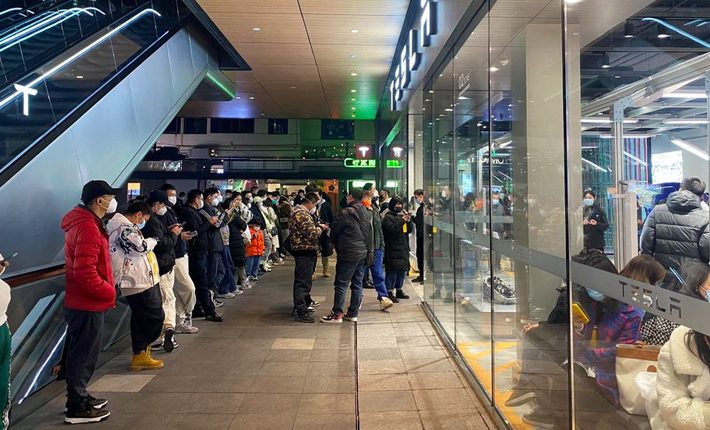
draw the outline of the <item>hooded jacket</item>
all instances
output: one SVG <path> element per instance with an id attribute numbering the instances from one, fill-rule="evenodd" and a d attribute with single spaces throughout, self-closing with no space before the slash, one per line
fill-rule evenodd
<path id="1" fill-rule="evenodd" d="M 414 227 L 412 221 L 405 222 L 402 216 L 403 212 L 395 212 L 395 207 L 397 203 L 402 203 L 401 199 L 395 197 L 391 199 L 388 207 L 389 211 L 386 214 L 382 223 L 382 228 L 384 236 L 385 247 L 384 260 L 385 267 L 387 271 L 404 271 L 409 269 L 409 244 L 408 237 Z M 407 233 L 405 233 L 405 224 Z"/>
<path id="2" fill-rule="evenodd" d="M 319 248 L 319 241 L 322 231 L 316 224 L 313 217 L 307 209 L 302 205 L 297 205 L 293 210 L 289 223 L 291 246 L 292 251 L 296 254 L 303 253 L 307 253 L 316 254 Z"/>
<path id="3" fill-rule="evenodd" d="M 147 238 L 155 238 L 158 242 L 154 248 L 154 252 L 157 258 L 160 274 L 161 276 L 170 272 L 174 268 L 176 256 L 175 253 L 176 245 L 181 241 L 180 237 L 171 232 L 160 219 L 158 215 L 153 214 L 147 222 L 142 231 L 143 236 Z"/>
<path id="4" fill-rule="evenodd" d="M 340 216 L 336 218 L 331 228 L 331 241 L 335 244 L 338 260 L 349 262 L 358 262 L 364 260 L 368 254 L 368 243 L 374 246 L 374 241 L 372 229 L 372 215 L 368 209 L 360 202 L 353 202 L 341 212 Z"/>
<path id="5" fill-rule="evenodd" d="M 153 238 L 144 238 L 140 229 L 123 215 L 118 213 L 106 224 L 109 235 L 109 247 L 114 278 L 123 295 L 127 296 L 140 293 L 151 288 L 159 283 L 159 274 L 155 272 L 147 254 L 156 247 L 157 241 Z"/>
<path id="6" fill-rule="evenodd" d="M 229 243 L 230 253 L 235 267 L 242 267 L 246 265 L 246 245 L 244 239 L 244 231 L 248 229 L 247 224 L 240 216 L 236 216 L 228 225 L 230 234 Z"/>
<path id="7" fill-rule="evenodd" d="M 212 226 L 196 209 L 189 205 L 185 205 L 180 216 L 180 221 L 185 222 L 184 231 L 191 232 L 197 232 L 198 235 L 189 240 L 188 244 L 189 246 L 188 253 L 192 255 L 199 254 L 207 254 L 209 242 L 207 232 Z"/>
<path id="8" fill-rule="evenodd" d="M 246 256 L 249 257 L 262 256 L 264 252 L 265 248 L 264 239 L 264 234 L 262 230 L 257 231 L 252 227 L 250 225 L 249 229 L 251 234 L 251 240 L 250 244 L 246 247 Z"/>
<path id="9" fill-rule="evenodd" d="M 641 238 L 641 252 L 652 256 L 667 269 L 672 268 L 678 270 L 686 261 L 697 261 L 708 262 L 708 247 L 710 243 L 710 233 L 708 229 L 709 215 L 708 211 L 702 209 L 700 200 L 698 196 L 689 191 L 680 191 L 670 194 L 666 204 L 656 206 L 649 215 L 643 227 Z"/>
<path id="10" fill-rule="evenodd" d="M 70 309 L 99 312 L 105 311 L 115 306 L 115 288 L 108 244 L 108 234 L 101 220 L 85 206 L 77 206 L 64 216 L 60 225 L 65 234 L 65 261 L 66 267 L 65 306 Z"/>
<path id="11" fill-rule="evenodd" d="M 690 350 L 686 341 L 686 335 L 691 331 L 686 326 L 680 326 L 672 334 L 669 342 L 663 346 L 659 355 L 656 387 L 657 399 L 652 400 L 652 406 L 648 412 L 653 430 L 706 430 L 710 428 L 710 371 L 707 365 L 700 360 L 695 346 L 692 342 Z"/>

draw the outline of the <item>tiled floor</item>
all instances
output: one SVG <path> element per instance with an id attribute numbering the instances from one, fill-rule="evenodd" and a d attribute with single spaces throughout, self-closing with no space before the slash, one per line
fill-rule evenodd
<path id="1" fill-rule="evenodd" d="M 326 429 L 355 430 L 359 424 L 361 430 L 488 429 L 490 421 L 420 308 L 414 290 L 408 285 L 407 290 L 413 299 L 402 301 L 387 312 L 380 312 L 374 291 L 365 289 L 365 299 L 357 325 L 347 322 L 337 325 L 295 323 L 289 316 L 292 297 L 291 288 L 293 265 L 287 264 L 262 279 L 255 288 L 227 302 L 221 310 L 226 320 L 221 324 L 198 321 L 199 334 L 179 336 L 180 347 L 171 354 L 156 352 L 155 356 L 166 361 L 165 369 L 137 374 L 127 371 L 131 351 L 118 356 L 98 371 L 91 388 L 94 395 L 109 398 L 110 419 L 89 428 L 122 429 L 135 428 L 197 430 L 271 430 Z M 62 410 L 65 397 L 60 396 L 27 419 L 14 425 L 12 429 L 41 429 L 64 428 Z M 316 316 L 327 313 L 333 298 L 332 280 L 320 277 L 314 282 L 313 297 L 323 303 Z"/>

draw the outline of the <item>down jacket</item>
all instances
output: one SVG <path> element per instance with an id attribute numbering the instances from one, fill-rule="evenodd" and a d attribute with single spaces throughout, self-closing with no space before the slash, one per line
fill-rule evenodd
<path id="1" fill-rule="evenodd" d="M 641 237 L 641 252 L 652 256 L 667 269 L 672 268 L 678 270 L 686 261 L 699 261 L 708 262 L 708 248 L 710 244 L 710 236 L 708 228 L 709 214 L 707 210 L 702 209 L 699 197 L 688 191 L 680 191 L 670 194 L 666 204 L 656 206 L 648 217 L 644 225 Z"/>
<path id="2" fill-rule="evenodd" d="M 109 247 L 113 272 L 116 283 L 121 289 L 121 293 L 126 296 L 140 293 L 151 288 L 159 283 L 159 274 L 155 274 L 147 254 L 155 248 L 157 241 L 153 238 L 145 239 L 138 227 L 118 212 L 107 224 L 109 235 Z"/>
<path id="3" fill-rule="evenodd" d="M 297 205 L 293 210 L 290 219 L 289 226 L 290 232 L 291 248 L 295 254 L 306 252 L 317 253 L 319 247 L 319 240 L 323 230 L 315 224 L 314 218 L 306 208 L 301 205 Z"/>
<path id="4" fill-rule="evenodd" d="M 256 230 L 250 226 L 249 228 L 251 235 L 251 243 L 247 246 L 246 253 L 246 257 L 262 256 L 264 252 L 265 248 L 263 232 L 262 230 Z"/>
<path id="5" fill-rule="evenodd" d="M 360 202 L 353 202 L 341 212 L 340 216 L 336 218 L 331 228 L 331 241 L 335 244 L 338 260 L 349 262 L 353 262 L 365 260 L 368 254 L 368 248 L 373 250 L 374 242 L 372 228 L 372 215 L 368 209 Z"/>
<path id="6" fill-rule="evenodd" d="M 65 306 L 70 309 L 87 311 L 100 312 L 108 310 L 115 306 L 115 288 L 108 243 L 108 234 L 101 220 L 92 212 L 83 206 L 77 206 L 64 216 L 60 225 L 65 234 L 65 257 L 66 271 Z"/>
<path id="7" fill-rule="evenodd" d="M 142 230 L 142 234 L 147 238 L 154 238 L 158 241 L 154 249 L 157 259 L 161 276 L 170 272 L 174 268 L 176 258 L 175 251 L 176 246 L 181 240 L 179 236 L 172 233 L 157 215 L 152 215 Z"/>
<path id="8" fill-rule="evenodd" d="M 389 209 L 382 223 L 382 228 L 384 236 L 385 247 L 384 260 L 385 268 L 388 272 L 393 271 L 408 271 L 410 266 L 409 259 L 409 254 L 410 250 L 408 236 L 412 231 L 414 226 L 412 221 L 405 222 L 400 211 L 399 214 L 394 211 L 394 205 L 390 204 Z M 407 233 L 403 232 L 405 224 L 407 227 Z M 391 202 L 397 201 L 393 198 Z"/>
<path id="9" fill-rule="evenodd" d="M 692 345 L 692 350 L 687 347 L 686 336 L 691 330 L 684 326 L 680 326 L 673 333 L 670 340 L 661 350 L 659 357 L 656 389 L 658 397 L 652 402 L 652 406 L 648 412 L 653 430 L 706 430 L 710 428 L 710 369 L 698 358 L 695 344 Z"/>
<path id="10" fill-rule="evenodd" d="M 247 230 L 247 224 L 240 216 L 236 216 L 228 225 L 230 234 L 229 243 L 230 253 L 235 267 L 241 267 L 246 266 L 246 246 L 244 240 L 244 231 Z"/>

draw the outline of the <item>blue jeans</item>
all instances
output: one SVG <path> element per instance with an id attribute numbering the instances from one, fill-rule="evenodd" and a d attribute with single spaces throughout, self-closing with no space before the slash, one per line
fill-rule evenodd
<path id="1" fill-rule="evenodd" d="M 217 277 L 219 269 L 219 262 L 221 259 L 221 252 L 209 252 L 207 255 L 207 272 L 208 288 L 213 291 L 217 292 L 219 286 L 217 283 Z"/>
<path id="2" fill-rule="evenodd" d="M 405 269 L 401 271 L 387 271 L 385 280 L 386 284 L 387 291 L 391 292 L 395 289 L 400 291 L 403 287 L 404 280 L 407 272 Z"/>
<path id="3" fill-rule="evenodd" d="M 231 254 L 230 248 L 227 246 L 225 246 L 221 254 L 222 262 L 225 272 L 220 284 L 218 292 L 221 294 L 225 294 L 230 293 L 236 291 L 236 284 L 234 278 L 234 266 Z"/>
<path id="4" fill-rule="evenodd" d="M 335 315 L 343 315 L 343 308 L 345 301 L 346 291 L 349 284 L 351 291 L 351 296 L 350 305 L 348 309 L 348 315 L 353 316 L 357 316 L 362 298 L 363 285 L 363 281 L 366 269 L 366 265 L 364 260 L 352 262 L 337 260 L 334 286 L 335 291 L 334 304 L 332 310 Z"/>
<path id="5" fill-rule="evenodd" d="M 259 267 L 261 259 L 261 256 L 250 256 L 252 257 L 247 257 L 247 276 L 250 276 L 257 277 L 259 272 Z"/>
<path id="6" fill-rule="evenodd" d="M 386 286 L 385 281 L 385 276 L 383 270 L 383 250 L 374 250 L 374 263 L 367 268 L 370 272 L 372 276 L 372 280 L 376 291 L 378 295 L 378 301 L 383 297 L 387 297 L 388 295 Z"/>

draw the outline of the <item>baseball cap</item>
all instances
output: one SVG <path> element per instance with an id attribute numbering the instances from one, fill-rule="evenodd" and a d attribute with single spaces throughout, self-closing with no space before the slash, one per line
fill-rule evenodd
<path id="1" fill-rule="evenodd" d="M 92 180 L 85 184 L 82 190 L 81 200 L 85 204 L 87 204 L 99 197 L 105 195 L 111 195 L 115 196 L 121 194 L 121 189 L 117 188 L 112 188 L 106 181 L 100 180 Z"/>
<path id="2" fill-rule="evenodd" d="M 149 197 L 147 200 L 147 204 L 151 205 L 157 202 L 165 204 L 169 204 L 168 196 L 166 192 L 161 190 L 154 190 L 150 192 Z"/>

